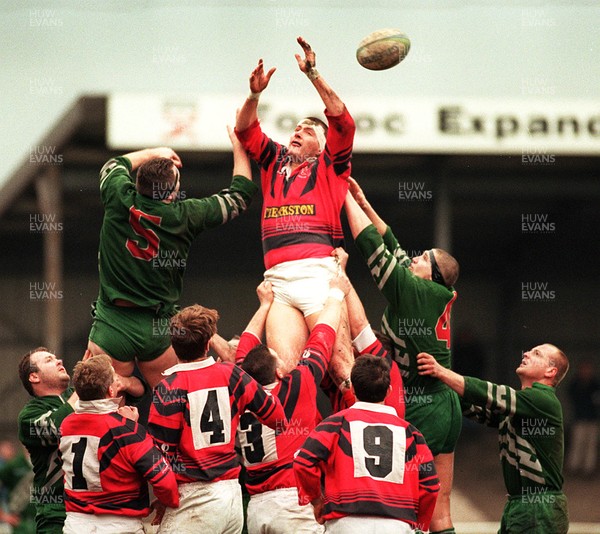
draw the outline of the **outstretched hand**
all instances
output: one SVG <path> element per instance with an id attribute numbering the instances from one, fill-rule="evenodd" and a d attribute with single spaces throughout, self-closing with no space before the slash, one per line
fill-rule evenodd
<path id="1" fill-rule="evenodd" d="M 263 91 L 267 87 L 272 76 L 276 69 L 275 67 L 271 68 L 265 75 L 263 60 L 262 57 L 259 61 L 257 66 L 252 72 L 249 79 L 250 91 L 253 93 L 259 93 Z"/>
<path id="2" fill-rule="evenodd" d="M 298 37 L 297 41 L 300 45 L 305 53 L 305 57 L 303 59 L 299 54 L 295 54 L 295 57 L 298 63 L 298 65 L 301 71 L 306 74 L 312 68 L 316 67 L 316 55 L 309 44 L 305 41 L 303 37 Z"/>

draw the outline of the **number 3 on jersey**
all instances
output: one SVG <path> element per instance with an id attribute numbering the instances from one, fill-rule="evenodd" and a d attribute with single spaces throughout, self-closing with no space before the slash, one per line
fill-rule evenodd
<path id="1" fill-rule="evenodd" d="M 190 424 L 192 432 L 194 447 L 197 450 L 208 447 L 222 445 L 231 442 L 231 410 L 229 398 L 229 392 L 227 387 L 219 387 L 212 389 L 203 389 L 188 394 L 190 406 Z"/>
<path id="2" fill-rule="evenodd" d="M 136 208 L 132 205 L 129 210 L 130 214 L 129 221 L 130 225 L 134 232 L 146 242 L 146 246 L 142 248 L 140 240 L 127 239 L 126 247 L 133 257 L 146 261 L 150 261 L 158 255 L 160 239 L 154 231 L 142 225 L 142 218 L 160 227 L 162 218 L 160 217 L 147 214 Z"/>
<path id="3" fill-rule="evenodd" d="M 350 421 L 350 428 L 352 444 L 352 454 L 354 462 L 354 477 L 369 477 L 395 483 L 403 483 L 405 466 L 406 435 L 405 428 L 389 424 L 370 424 L 363 421 Z"/>

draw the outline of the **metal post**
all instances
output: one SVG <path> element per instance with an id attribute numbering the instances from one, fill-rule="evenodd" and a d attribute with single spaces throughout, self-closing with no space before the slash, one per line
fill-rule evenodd
<path id="1" fill-rule="evenodd" d="M 41 212 L 47 220 L 56 223 L 43 232 L 44 280 L 52 290 L 49 296 L 44 302 L 43 344 L 58 354 L 62 354 L 63 346 L 63 252 L 62 229 L 62 185 L 59 168 L 51 165 L 45 172 L 39 174 L 35 182 L 38 204 Z"/>

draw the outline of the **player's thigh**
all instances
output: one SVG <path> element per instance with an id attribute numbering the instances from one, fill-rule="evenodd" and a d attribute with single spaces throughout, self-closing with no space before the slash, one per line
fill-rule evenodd
<path id="1" fill-rule="evenodd" d="M 266 324 L 266 334 L 268 346 L 277 352 L 278 356 L 284 361 L 288 371 L 295 367 L 304 347 L 308 337 L 308 330 L 302 313 L 297 309 L 279 302 L 273 302 L 268 314 Z"/>
<path id="2" fill-rule="evenodd" d="M 154 388 L 163 378 L 162 373 L 167 369 L 177 364 L 177 356 L 171 345 L 160 355 L 152 360 L 144 361 L 140 359 L 137 363 L 140 371 L 151 388 Z"/>
<path id="3" fill-rule="evenodd" d="M 128 377 L 132 375 L 134 370 L 135 365 L 134 361 L 121 361 L 114 358 L 101 347 L 94 342 L 88 339 L 88 350 L 94 355 L 104 354 L 108 354 L 111 358 L 112 364 L 114 369 L 116 373 L 122 376 Z"/>
<path id="4" fill-rule="evenodd" d="M 455 392 L 446 389 L 430 392 L 426 390 L 406 397 L 406 419 L 419 429 L 426 441 L 434 457 L 440 454 L 445 454 L 454 452 L 460 433 L 462 425 L 462 414 L 458 397 Z"/>

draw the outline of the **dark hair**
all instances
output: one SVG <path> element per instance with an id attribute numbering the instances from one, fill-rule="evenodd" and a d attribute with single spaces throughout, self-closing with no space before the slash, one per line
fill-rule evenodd
<path id="1" fill-rule="evenodd" d="M 264 386 L 275 382 L 276 376 L 277 361 L 266 345 L 262 344 L 256 346 L 248 352 L 240 367 L 251 376 L 259 383 Z"/>
<path id="2" fill-rule="evenodd" d="M 383 401 L 388 393 L 390 385 L 390 365 L 386 359 L 376 355 L 367 354 L 359 356 L 355 361 L 351 373 L 351 379 L 357 399 L 361 401 L 376 403 Z"/>
<path id="3" fill-rule="evenodd" d="M 391 337 L 379 330 L 373 329 L 373 333 L 374 333 L 377 339 L 382 345 L 383 348 L 393 359 L 394 355 L 394 346 Z"/>
<path id="4" fill-rule="evenodd" d="M 175 188 L 177 179 L 177 172 L 174 171 L 175 167 L 173 161 L 167 158 L 158 157 L 160 158 L 154 158 L 142 164 L 138 169 L 136 177 L 136 188 L 139 193 L 147 197 L 157 200 L 163 200 L 167 198 Z"/>
<path id="5" fill-rule="evenodd" d="M 451 255 L 443 249 L 434 248 L 436 261 L 444 281 L 446 287 L 450 288 L 457 282 L 459 275 L 459 265 L 457 260 Z"/>
<path id="6" fill-rule="evenodd" d="M 187 307 L 171 318 L 170 326 L 171 342 L 174 350 L 178 358 L 185 361 L 192 361 L 206 356 L 209 341 L 214 334 L 217 333 L 217 322 L 219 318 L 219 313 L 215 310 L 206 308 L 200 305 L 197 304 Z"/>
<path id="7" fill-rule="evenodd" d="M 31 363 L 31 357 L 34 353 L 41 352 L 51 352 L 46 347 L 41 346 L 29 351 L 23 356 L 19 363 L 18 369 L 19 371 L 19 377 L 25 389 L 31 396 L 35 396 L 32 383 L 29 380 L 30 374 L 39 371 L 37 365 Z"/>
<path id="8" fill-rule="evenodd" d="M 105 354 L 100 354 L 90 358 L 85 361 L 81 361 L 76 364 L 73 374 L 73 384 L 76 392 L 81 400 L 86 401 L 96 400 L 105 398 L 109 388 L 114 381 L 114 370 L 109 356 Z"/>

